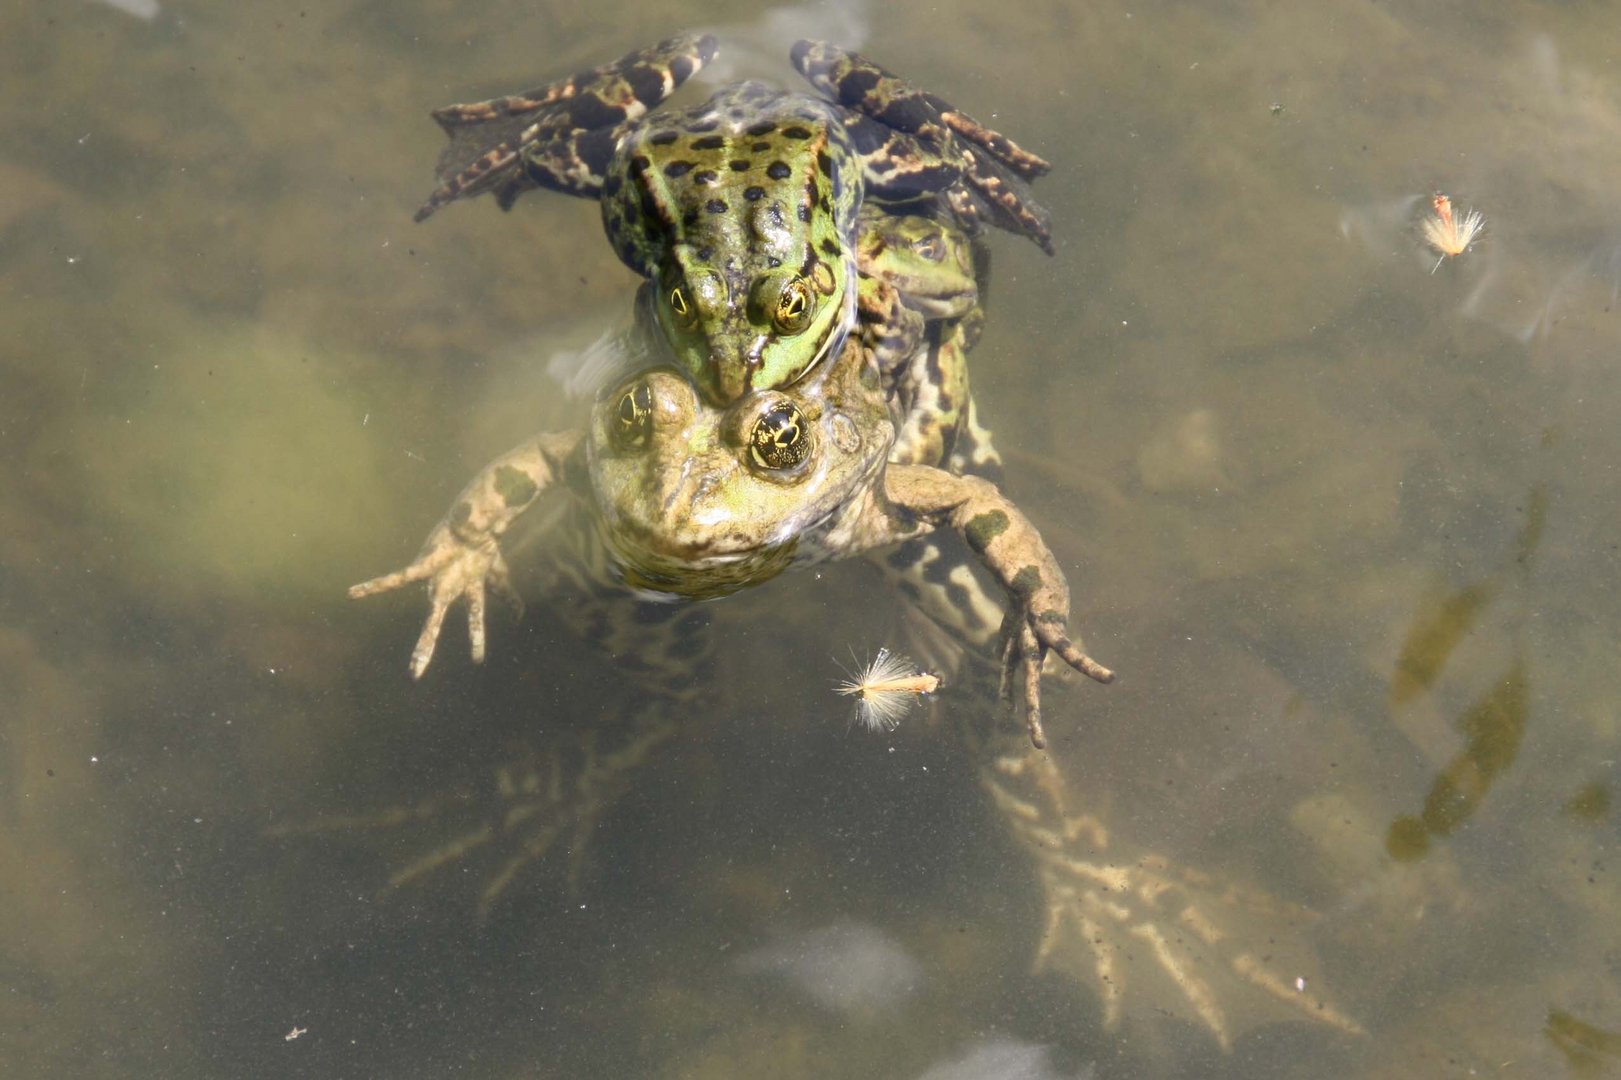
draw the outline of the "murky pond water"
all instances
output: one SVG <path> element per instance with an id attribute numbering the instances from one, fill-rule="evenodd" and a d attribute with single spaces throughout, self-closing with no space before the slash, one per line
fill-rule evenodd
<path id="1" fill-rule="evenodd" d="M 327 3 L 269 6 L 84 1 L 1 16 L 0 349 L 0 509 L 0 1075 L 50 1077 L 1593 1076 L 1621 1070 L 1621 894 L 1615 865 L 1621 445 L 1621 28 L 1604 6 L 1513 4 L 1484 15 L 1426 5 L 942 5 L 761 15 L 750 5 Z M 1089 647 L 1122 674 L 1114 687 L 1051 683 L 1046 726 L 1086 807 L 1141 849 L 1312 910 L 1310 982 L 1366 1033 L 1233 1005 L 1226 1050 L 1164 980 L 1131 983 L 1114 1026 L 1085 962 L 1035 964 L 1051 912 L 1029 855 L 1008 836 L 949 725 L 921 713 L 888 737 L 852 730 L 830 688 L 842 662 L 897 639 L 870 568 L 841 562 L 711 606 L 720 668 L 682 707 L 684 733 L 491 896 L 513 853 L 484 829 L 545 782 L 548 745 L 642 706 L 623 665 L 571 641 L 533 595 L 525 619 L 493 618 L 490 661 L 471 666 L 457 625 L 422 683 L 404 673 L 421 614 L 415 595 L 350 605 L 344 587 L 406 560 L 468 475 L 529 432 L 578 422 L 547 364 L 620 318 L 634 289 L 589 204 L 536 193 L 505 215 L 484 199 L 411 225 L 441 143 L 427 109 L 536 85 L 701 21 L 723 36 L 721 74 L 795 80 L 784 53 L 800 32 L 845 40 L 1053 160 L 1037 191 L 1054 215 L 1057 254 L 996 234 L 988 331 L 970 359 L 980 407 L 1009 463 L 1008 488 L 1062 558 Z M 1461 256 L 1439 257 L 1417 233 L 1437 191 L 1485 215 L 1485 233 Z M 1265 962 L 1269 917 L 1257 907 L 1243 921 Z"/>

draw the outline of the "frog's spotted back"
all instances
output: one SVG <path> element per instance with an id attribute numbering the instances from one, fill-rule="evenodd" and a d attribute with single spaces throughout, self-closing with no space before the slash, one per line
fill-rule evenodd
<path id="1" fill-rule="evenodd" d="M 842 123 L 829 105 L 814 99 L 775 91 L 757 82 L 730 87 L 693 109 L 657 115 L 626 134 L 619 152 L 627 167 L 610 172 L 603 189 L 603 219 L 608 238 L 623 261 L 652 282 L 654 309 L 665 335 L 707 399 L 718 404 L 736 399 L 753 388 L 788 385 L 841 345 L 853 321 L 856 217 L 862 194 L 860 173 Z"/>

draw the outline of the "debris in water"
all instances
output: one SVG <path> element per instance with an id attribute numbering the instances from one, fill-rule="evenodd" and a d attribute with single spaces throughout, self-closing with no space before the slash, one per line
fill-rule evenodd
<path id="1" fill-rule="evenodd" d="M 853 1016 L 869 1016 L 891 1009 L 914 994 L 923 984 L 922 966 L 899 944 L 875 926 L 842 918 L 832 924 L 795 935 L 746 953 L 736 963 L 743 973 L 781 976 L 818 1004 L 831 1011 Z"/>
<path id="2" fill-rule="evenodd" d="M 157 0 L 101 0 L 105 4 L 137 18 L 149 21 L 155 18 L 160 12 L 160 7 Z"/>
<path id="3" fill-rule="evenodd" d="M 906 657 L 893 654 L 886 648 L 880 648 L 873 660 L 853 678 L 839 682 L 835 688 L 839 694 L 857 697 L 855 716 L 865 728 L 876 731 L 893 730 L 919 697 L 933 692 L 940 686 L 940 680 L 936 675 L 921 671 Z"/>
<path id="4" fill-rule="evenodd" d="M 919 1076 L 916 1080 L 1067 1080 L 1091 1080 L 1095 1072 L 1091 1065 L 1084 1066 L 1078 1074 L 1061 1074 L 1052 1064 L 1050 1048 L 1037 1044 L 1001 1037 L 974 1044 L 961 1056 L 953 1060 L 938 1063 Z"/>
<path id="5" fill-rule="evenodd" d="M 1484 217 L 1478 210 L 1471 209 L 1460 216 L 1455 216 L 1450 198 L 1439 191 L 1432 199 L 1434 214 L 1425 218 L 1422 224 L 1422 231 L 1425 241 L 1440 254 L 1432 273 L 1437 269 L 1446 258 L 1461 255 L 1468 249 L 1483 229 Z"/>

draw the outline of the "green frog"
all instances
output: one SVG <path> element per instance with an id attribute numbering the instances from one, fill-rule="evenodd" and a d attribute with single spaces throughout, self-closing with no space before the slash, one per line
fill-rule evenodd
<path id="1" fill-rule="evenodd" d="M 1125 848 L 1079 806 L 1041 724 L 1042 674 L 1048 656 L 1101 683 L 1114 678 L 1071 635 L 1069 583 L 1035 526 L 991 481 L 1001 464 L 975 410 L 965 361 L 981 323 L 974 201 L 947 186 L 907 203 L 862 202 L 840 247 L 858 293 L 890 296 L 916 323 L 901 345 L 880 346 L 884 323 L 821 345 L 791 375 L 724 350 L 694 365 L 661 317 L 643 321 L 642 333 L 669 343 L 668 361 L 642 363 L 599 389 L 582 428 L 534 436 L 485 467 L 463 491 L 409 567 L 350 588 L 356 599 L 426 581 L 430 610 L 410 659 L 412 675 L 423 676 L 453 603 L 465 599 L 473 658 L 484 657 L 486 595 L 515 595 L 501 542 L 518 521 L 545 504 L 532 559 L 551 614 L 599 644 L 654 695 L 612 738 L 596 726 L 499 775 L 503 808 L 494 819 L 402 869 L 391 883 L 402 885 L 480 847 L 513 846 L 483 892 L 488 906 L 571 826 L 572 877 L 595 824 L 663 744 L 698 725 L 710 661 L 704 606 L 689 604 L 755 586 L 788 569 L 881 552 L 901 599 L 972 647 L 994 642 L 1002 695 L 1022 705 L 1024 725 L 1004 725 L 988 693 L 961 732 L 982 763 L 981 785 L 1033 861 L 1048 911 L 1037 961 L 1095 984 L 1108 1026 L 1120 1022 L 1134 980 L 1169 982 L 1170 990 L 1143 1007 L 1183 1013 L 1206 1026 L 1223 1046 L 1255 1017 L 1304 1016 L 1353 1033 L 1358 1025 L 1307 985 L 1300 910 L 1265 901 Z M 476 189 L 496 190 L 504 203 L 551 172 L 499 172 L 498 165 L 442 188 L 424 210 Z M 691 285 L 690 268 L 662 255 L 652 281 Z M 602 70 L 635 86 L 631 58 Z M 650 303 L 674 305 L 677 289 L 659 284 Z M 999 603 L 969 567 L 975 566 L 1000 588 Z M 1247 947 L 1265 940 L 1264 958 Z"/>
<path id="2" fill-rule="evenodd" d="M 1027 236 L 1051 253 L 1048 215 L 1029 196 L 1025 182 L 1047 171 L 1047 163 L 933 95 L 922 92 L 858 55 L 822 43 L 802 41 L 791 50 L 794 64 L 828 99 L 776 90 L 754 81 L 733 85 L 688 109 L 650 111 L 716 55 L 714 38 L 687 34 L 626 55 L 615 63 L 518 95 L 443 108 L 433 114 L 451 139 L 439 163 L 441 183 L 417 213 L 419 222 L 450 202 L 491 191 L 504 209 L 532 187 L 599 199 L 606 236 L 621 260 L 644 279 L 637 312 L 661 333 L 706 400 L 721 405 L 754 390 L 785 386 L 840 349 L 846 335 L 860 327 L 879 356 L 908 356 L 923 330 L 915 305 L 861 273 L 863 207 L 941 204 L 968 231 L 987 221 Z"/>
<path id="3" fill-rule="evenodd" d="M 785 570 L 858 555 L 922 538 L 943 527 L 955 531 L 1010 598 L 999 649 L 1007 679 L 1017 679 L 1032 743 L 1046 745 L 1040 718 L 1040 670 L 1048 652 L 1096 681 L 1109 682 L 1113 674 L 1084 653 L 1068 634 L 1069 588 L 1060 567 L 1030 521 L 987 479 L 939 465 L 987 456 L 988 439 L 973 420 L 963 347 L 967 332 L 955 321 L 951 338 L 924 352 L 918 362 L 885 370 L 856 337 L 847 338 L 838 355 L 784 388 L 753 391 L 720 408 L 705 402 L 687 373 L 675 366 L 641 370 L 598 396 L 585 429 L 533 437 L 488 465 L 464 490 L 410 567 L 351 588 L 355 599 L 428 580 L 431 610 L 411 659 L 413 676 L 425 673 L 450 606 L 465 598 L 474 660 L 484 657 L 486 592 L 511 595 L 510 575 L 498 541 L 521 516 L 543 501 L 562 499 L 567 509 L 552 547 L 597 594 L 628 588 L 637 597 L 666 601 L 712 599 L 763 583 Z M 921 218 L 900 219 L 889 232 L 947 231 Z M 907 435 L 897 455 L 897 430 Z"/>

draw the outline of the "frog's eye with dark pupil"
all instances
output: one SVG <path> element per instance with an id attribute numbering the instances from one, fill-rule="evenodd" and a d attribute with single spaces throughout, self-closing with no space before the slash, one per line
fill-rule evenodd
<path id="1" fill-rule="evenodd" d="M 937 234 L 931 234 L 915 241 L 913 245 L 914 252 L 928 262 L 937 263 L 941 262 L 945 255 L 944 240 Z"/>
<path id="2" fill-rule="evenodd" d="M 696 310 L 689 297 L 684 285 L 677 284 L 671 288 L 668 295 L 669 306 L 677 325 L 683 328 L 690 327 L 696 320 Z"/>
<path id="3" fill-rule="evenodd" d="M 750 438 L 750 453 L 756 464 L 771 470 L 783 470 L 797 465 L 807 457 L 810 447 L 810 438 L 799 409 L 790 402 L 782 402 L 763 414 L 756 423 Z"/>
<path id="4" fill-rule="evenodd" d="M 645 445 L 651 433 L 652 423 L 652 400 L 650 388 L 643 382 L 622 393 L 616 408 L 614 435 L 621 446 L 636 447 Z"/>
<path id="5" fill-rule="evenodd" d="M 780 333 L 795 334 L 803 331 L 810 323 L 814 305 L 810 287 L 803 279 L 793 278 L 785 283 L 776 303 L 772 316 L 773 325 Z"/>

